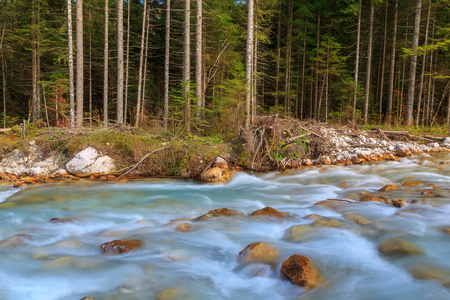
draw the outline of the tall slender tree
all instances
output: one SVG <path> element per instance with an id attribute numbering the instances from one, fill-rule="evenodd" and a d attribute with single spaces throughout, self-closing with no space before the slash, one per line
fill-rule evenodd
<path id="1" fill-rule="evenodd" d="M 166 0 L 166 21 L 165 28 L 166 32 L 165 33 L 165 51 L 164 74 L 164 104 L 163 123 L 164 131 L 167 131 L 168 121 L 169 97 L 169 74 L 170 52 L 170 36 L 171 14 L 171 0 Z"/>
<path id="2" fill-rule="evenodd" d="M 203 60 L 202 59 L 202 6 L 202 0 L 197 0 L 196 19 L 196 65 L 195 69 L 196 85 L 197 110 L 196 115 L 199 122 L 201 118 L 201 112 L 203 95 L 202 76 L 203 72 L 202 71 Z"/>
<path id="3" fill-rule="evenodd" d="M 84 109 L 83 111 L 84 93 L 84 67 L 83 44 L 83 0 L 76 0 L 76 40 L 77 56 L 77 60 L 76 99 L 77 103 L 76 108 L 76 123 L 77 127 L 83 127 L 83 117 Z"/>
<path id="4" fill-rule="evenodd" d="M 367 62 L 366 73 L 365 96 L 364 107 L 364 124 L 367 124 L 368 122 L 369 106 L 370 92 L 371 70 L 372 64 L 373 30 L 374 24 L 373 26 L 374 20 L 374 1 L 376 0 L 371 0 L 370 7 L 369 27 L 368 48 Z"/>
<path id="5" fill-rule="evenodd" d="M 191 115 L 190 108 L 191 104 L 190 93 L 190 0 L 185 0 L 184 17 L 185 17 L 184 24 L 184 45 L 183 68 L 183 79 L 182 79 L 184 87 L 183 92 L 183 96 L 185 103 L 186 107 L 185 112 L 185 119 L 186 129 L 187 133 L 190 133 L 190 113 Z"/>
<path id="6" fill-rule="evenodd" d="M 118 0 L 117 5 L 117 12 L 118 16 L 117 23 L 117 121 L 118 125 L 123 123 L 123 110 L 124 112 L 123 103 L 124 79 L 124 57 L 123 46 L 124 42 L 123 37 L 124 33 L 123 32 L 123 0 Z"/>
<path id="7" fill-rule="evenodd" d="M 398 13 L 398 0 L 394 0 L 394 13 L 393 24 L 392 39 L 391 43 L 392 43 L 389 72 L 389 87 L 388 91 L 387 116 L 387 123 L 390 124 L 392 120 L 393 97 L 394 91 L 395 66 L 396 54 L 397 27 Z"/>
<path id="8" fill-rule="evenodd" d="M 415 90 L 415 84 L 417 61 L 417 49 L 419 40 L 420 26 L 420 22 L 421 8 L 422 4 L 421 0 L 417 0 L 415 10 L 415 18 L 413 38 L 412 47 L 412 53 L 410 65 L 409 79 L 408 88 L 407 100 L 405 114 L 405 121 L 407 127 L 412 125 L 413 110 Z"/>
<path id="9" fill-rule="evenodd" d="M 357 122 L 356 121 L 356 108 L 358 91 L 359 75 L 360 46 L 361 28 L 361 16 L 362 4 L 362 0 L 359 1 L 358 16 L 357 30 L 356 51 L 355 63 L 354 76 L 354 83 L 355 85 L 353 95 L 353 123 Z"/>
<path id="10" fill-rule="evenodd" d="M 74 79 L 74 73 L 73 50 L 73 43 L 72 20 L 72 0 L 67 0 L 67 13 L 68 35 L 68 52 L 69 74 L 69 103 L 70 125 L 71 128 L 75 127 L 75 114 Z"/>
<path id="11" fill-rule="evenodd" d="M 136 109 L 135 126 L 137 127 L 139 126 L 140 116 L 141 101 L 142 93 L 142 74 L 144 62 L 144 52 L 146 31 L 147 9 L 147 0 L 144 0 L 143 14 L 142 31 L 141 37 L 140 54 L 139 66 L 138 77 L 138 81 L 137 102 Z"/>
<path id="12" fill-rule="evenodd" d="M 104 81 L 103 88 L 103 125 L 105 128 L 108 127 L 108 89 L 109 91 L 108 84 L 108 78 L 109 70 L 108 66 L 109 58 L 109 42 L 108 44 L 109 36 L 109 1 L 105 0 L 104 15 L 104 52 L 104 73 L 103 77 Z"/>
<path id="13" fill-rule="evenodd" d="M 246 129 L 250 129 L 251 103 L 252 94 L 253 62 L 253 55 L 254 23 L 254 0 L 248 0 L 248 10 L 247 33 L 246 58 L 246 90 L 245 113 L 245 122 L 244 124 Z"/>

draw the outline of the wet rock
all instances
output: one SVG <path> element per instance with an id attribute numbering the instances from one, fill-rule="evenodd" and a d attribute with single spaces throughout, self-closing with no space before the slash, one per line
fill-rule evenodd
<path id="1" fill-rule="evenodd" d="M 191 258 L 191 256 L 187 250 L 181 249 L 169 249 L 171 250 L 166 250 L 161 252 L 164 258 L 170 261 L 179 261 L 189 259 Z"/>
<path id="2" fill-rule="evenodd" d="M 409 271 L 414 278 L 422 280 L 435 280 L 447 287 L 450 287 L 450 270 L 442 268 L 437 266 L 429 265 L 422 265 L 420 266 L 416 266 L 409 270 Z"/>
<path id="3" fill-rule="evenodd" d="M 192 231 L 192 227 L 193 229 L 192 224 L 184 222 L 186 223 L 182 223 L 176 226 L 176 228 L 174 230 L 178 232 L 188 232 Z"/>
<path id="4" fill-rule="evenodd" d="M 28 184 L 27 182 L 20 180 L 16 181 L 15 181 L 13 185 L 14 188 L 19 188 L 25 186 L 29 185 Z"/>
<path id="5" fill-rule="evenodd" d="M 447 147 L 449 147 L 450 149 L 450 137 L 446 137 L 443 142 L 442 145 L 442 146 Z"/>
<path id="6" fill-rule="evenodd" d="M 392 184 L 388 184 L 384 186 L 378 191 L 390 191 L 398 189 L 398 185 Z"/>
<path id="7" fill-rule="evenodd" d="M 100 246 L 101 251 L 107 254 L 114 255 L 115 255 L 127 252 L 137 248 L 139 248 L 143 245 L 141 240 L 133 239 L 128 239 L 126 240 L 114 240 L 110 242 L 105 243 Z"/>
<path id="8" fill-rule="evenodd" d="M 434 189 L 438 187 L 436 184 L 431 183 L 426 186 L 433 189 Z"/>
<path id="9" fill-rule="evenodd" d="M 217 167 L 213 167 L 202 172 L 200 176 L 200 181 L 206 183 L 226 183 L 230 181 L 232 176 L 231 172 L 227 169 L 225 169 Z"/>
<path id="10" fill-rule="evenodd" d="M 210 211 L 206 214 L 202 215 L 195 219 L 197 221 L 204 221 L 210 219 L 208 218 L 217 217 L 227 217 L 242 216 L 246 216 L 242 212 L 235 210 L 224 208 L 218 208 L 220 209 L 215 209 Z"/>
<path id="11" fill-rule="evenodd" d="M 362 196 L 359 200 L 361 202 L 378 202 L 383 203 L 382 197 L 380 197 L 372 195 L 367 194 L 367 195 Z"/>
<path id="12" fill-rule="evenodd" d="M 266 207 L 264 208 L 253 212 L 248 216 L 260 216 L 275 217 L 282 218 L 289 217 L 290 215 L 289 213 L 285 212 L 281 212 L 271 207 Z"/>
<path id="13" fill-rule="evenodd" d="M 400 199 L 396 200 L 393 200 L 392 203 L 394 207 L 401 208 L 405 206 L 406 204 L 406 202 L 404 200 Z"/>
<path id="14" fill-rule="evenodd" d="M 323 219 L 323 217 L 317 214 L 311 214 L 304 216 L 303 219 L 308 220 L 316 220 Z"/>
<path id="15" fill-rule="evenodd" d="M 312 223 L 313 226 L 330 227 L 338 228 L 343 227 L 344 223 L 340 220 L 336 219 L 319 219 Z"/>
<path id="16" fill-rule="evenodd" d="M 82 242 L 77 240 L 72 240 L 68 241 L 63 241 L 55 243 L 53 245 L 61 247 L 74 248 L 79 248 L 82 244 Z"/>
<path id="17" fill-rule="evenodd" d="M 250 244 L 243 249 L 239 254 L 237 258 L 239 262 L 246 263 L 262 262 L 263 263 L 275 263 L 277 260 L 279 255 L 279 251 L 268 244 L 261 242 L 256 242 L 251 244 Z"/>
<path id="18" fill-rule="evenodd" d="M 368 225 L 372 224 L 372 222 L 361 215 L 356 213 L 352 213 L 354 214 L 347 214 L 343 215 L 345 218 L 354 223 L 361 225 Z"/>
<path id="19" fill-rule="evenodd" d="M 63 256 L 65 257 L 60 257 L 49 261 L 43 264 L 42 268 L 46 270 L 53 270 L 66 269 L 72 266 L 72 257 L 68 256 Z"/>
<path id="20" fill-rule="evenodd" d="M 310 159 L 306 159 L 303 161 L 303 165 L 307 167 L 311 167 L 313 164 L 313 163 Z"/>
<path id="21" fill-rule="evenodd" d="M 115 228 L 109 228 L 111 229 L 106 229 L 106 230 L 98 234 L 97 237 L 112 237 L 114 238 L 121 237 L 129 233 L 130 232 L 126 230 L 122 230 Z"/>
<path id="22" fill-rule="evenodd" d="M 296 240 L 304 237 L 313 233 L 317 231 L 318 230 L 310 225 L 296 225 L 289 228 L 288 228 L 285 235 L 287 239 Z"/>
<path id="23" fill-rule="evenodd" d="M 53 218 L 49 220 L 49 222 L 58 223 L 65 223 L 70 222 L 73 220 L 70 218 Z"/>
<path id="24" fill-rule="evenodd" d="M 347 204 L 347 203 L 351 203 L 351 201 L 345 200 L 334 199 L 332 200 L 326 200 L 320 201 L 314 204 L 315 205 L 319 205 L 325 208 L 333 210 L 338 209 Z"/>
<path id="25" fill-rule="evenodd" d="M 156 295 L 156 300 L 180 300 L 185 299 L 185 291 L 180 287 L 176 287 L 172 288 L 166 289 L 160 292 Z"/>
<path id="26" fill-rule="evenodd" d="M 428 197 L 435 197 L 436 195 L 434 191 L 429 189 L 425 190 L 420 191 L 421 196 Z"/>
<path id="27" fill-rule="evenodd" d="M 403 157 L 410 156 L 412 154 L 408 147 L 404 146 L 399 146 L 396 150 L 395 154 L 401 157 Z"/>
<path id="28" fill-rule="evenodd" d="M 301 255 L 293 255 L 283 262 L 280 272 L 282 277 L 295 285 L 309 289 L 312 289 L 323 282 L 322 281 L 319 271 L 311 265 L 311 261 L 306 257 Z"/>
<path id="29" fill-rule="evenodd" d="M 414 255 L 423 254 L 423 251 L 418 247 L 412 243 L 403 239 L 393 237 L 395 238 L 389 238 L 381 242 L 378 246 L 379 251 L 384 254 L 393 255 Z"/>
<path id="30" fill-rule="evenodd" d="M 327 156 L 322 156 L 320 159 L 320 163 L 323 165 L 330 165 L 332 164 L 331 159 Z"/>
<path id="31" fill-rule="evenodd" d="M 12 236 L 11 236 L 4 239 L 0 241 L 0 247 L 15 247 L 24 245 L 27 241 L 31 240 L 31 236 L 27 234 L 17 234 Z"/>
<path id="32" fill-rule="evenodd" d="M 442 228 L 442 231 L 448 235 L 450 235 L 450 227 L 446 227 Z"/>
<path id="33" fill-rule="evenodd" d="M 87 296 L 80 299 L 81 300 L 94 300 L 96 299 L 90 296 Z"/>
<path id="34" fill-rule="evenodd" d="M 425 184 L 424 183 L 420 181 L 412 180 L 409 180 L 405 181 L 402 185 L 402 186 L 408 188 L 406 187 L 411 187 L 421 185 Z"/>
<path id="35" fill-rule="evenodd" d="M 80 177 L 88 177 L 92 174 L 104 174 L 113 172 L 116 169 L 114 161 L 111 157 L 97 152 L 97 150 L 91 147 L 89 147 L 76 154 L 74 158 L 68 162 L 65 166 L 67 171 L 73 175 Z"/>

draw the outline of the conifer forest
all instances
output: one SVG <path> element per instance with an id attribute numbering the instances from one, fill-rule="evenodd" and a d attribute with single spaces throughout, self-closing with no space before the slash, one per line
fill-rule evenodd
<path id="1" fill-rule="evenodd" d="M 51 127 L 115 126 L 122 125 L 180 131 L 187 133 L 230 132 L 249 127 L 257 116 L 272 114 L 339 124 L 401 124 L 407 126 L 430 126 L 450 123 L 450 0 L 148 0 L 0 0 L 0 127 L 10 127 L 23 121 L 38 122 Z"/>

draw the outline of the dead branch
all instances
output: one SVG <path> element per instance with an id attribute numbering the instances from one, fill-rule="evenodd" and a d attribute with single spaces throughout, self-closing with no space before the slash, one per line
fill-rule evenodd
<path id="1" fill-rule="evenodd" d="M 290 144 L 291 144 L 301 138 L 306 136 L 310 134 L 312 134 L 312 132 L 308 132 L 303 134 L 287 139 L 287 142 L 280 147 L 282 148 Z"/>
<path id="2" fill-rule="evenodd" d="M 166 149 L 170 147 L 168 147 L 166 146 L 150 152 L 146 154 L 143 158 L 134 165 L 130 170 L 123 174 L 118 177 L 117 179 L 120 179 L 128 174 L 132 171 L 139 165 L 147 158 L 151 155 L 155 153 Z"/>

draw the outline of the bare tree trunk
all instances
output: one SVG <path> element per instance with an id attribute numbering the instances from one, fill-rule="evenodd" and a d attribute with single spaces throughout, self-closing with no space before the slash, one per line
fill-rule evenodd
<path id="1" fill-rule="evenodd" d="M 89 7 L 89 26 L 91 27 L 89 31 L 89 125 L 92 126 L 92 3 Z"/>
<path id="2" fill-rule="evenodd" d="M 291 63 L 292 41 L 292 32 L 293 10 L 293 5 L 292 0 L 289 0 L 288 5 L 288 23 L 287 34 L 286 57 L 286 63 L 285 86 L 285 110 L 286 114 L 289 114 L 291 110 L 291 98 L 290 94 L 291 86 Z"/>
<path id="3" fill-rule="evenodd" d="M 319 98 L 319 57 L 320 37 L 320 14 L 318 15 L 317 32 L 317 37 L 316 48 L 317 50 L 316 57 L 315 86 L 315 95 L 314 112 L 316 115 L 316 119 L 318 119 L 318 117 L 319 113 L 317 113 L 319 109 L 318 105 L 320 104 L 318 102 Z"/>
<path id="4" fill-rule="evenodd" d="M 427 103 L 426 124 L 430 124 L 430 120 L 432 116 L 431 109 L 432 109 L 431 100 L 431 92 L 433 77 L 434 76 L 430 75 L 429 78 L 428 84 L 427 101 Z M 433 70 L 434 64 L 433 66 L 434 56 L 434 52 L 432 51 L 430 55 L 429 68 L 429 74 L 432 74 L 433 74 Z M 433 22 L 432 33 L 432 40 L 434 40 L 435 34 L 435 22 Z"/>
<path id="5" fill-rule="evenodd" d="M 258 32 L 257 34 L 258 26 L 258 15 L 254 16 L 255 20 L 254 31 L 254 48 L 252 59 L 252 78 L 251 105 L 251 112 L 250 123 L 251 121 L 252 123 L 256 116 L 257 98 L 257 78 L 258 72 L 257 74 L 258 42 L 258 38 L 257 40 Z M 258 0 L 256 0 L 256 5 L 255 3 L 256 8 L 254 9 L 256 14 L 257 14 L 258 10 Z"/>
<path id="6" fill-rule="evenodd" d="M 123 124 L 123 102 L 124 70 L 124 63 L 123 42 L 124 44 L 123 37 L 123 0 L 119 0 L 117 3 L 117 11 L 118 15 L 117 26 L 117 56 L 118 54 L 117 63 L 117 120 L 117 124 Z"/>
<path id="7" fill-rule="evenodd" d="M 420 79 L 420 83 L 419 90 L 417 108 L 415 124 L 416 128 L 418 127 L 420 118 L 420 113 L 421 109 L 423 88 L 424 83 L 425 71 L 427 56 L 427 52 L 425 49 L 424 52 L 422 60 L 422 67 Z M 430 1 L 428 6 L 427 19 L 427 20 L 425 32 L 425 38 L 424 45 L 427 45 L 428 41 L 429 25 L 430 21 L 431 9 L 431 0 Z"/>
<path id="8" fill-rule="evenodd" d="M 125 76 L 124 97 L 124 114 L 123 119 L 124 123 L 127 123 L 128 107 L 128 97 L 129 77 L 129 58 L 130 38 L 130 21 L 131 9 L 130 0 L 128 0 L 127 3 L 128 6 L 127 11 L 127 38 L 126 57 Z"/>
<path id="9" fill-rule="evenodd" d="M 357 31 L 356 52 L 354 77 L 355 85 L 353 99 L 353 123 L 357 122 L 356 121 L 356 108 L 358 91 L 359 65 L 360 47 L 361 25 L 361 16 L 362 4 L 362 0 L 360 0 L 359 3 L 358 18 Z"/>
<path id="10" fill-rule="evenodd" d="M 388 2 L 386 2 L 385 13 L 384 35 L 383 43 L 382 58 L 381 71 L 381 75 L 379 93 L 379 122 L 381 125 L 382 121 L 382 112 L 383 104 L 384 86 L 385 66 L 386 51 L 387 37 L 387 29 L 388 9 Z"/>
<path id="11" fill-rule="evenodd" d="M 141 115 L 140 117 L 141 121 L 144 120 L 144 115 L 146 103 L 146 82 L 147 74 L 148 54 L 149 35 L 150 27 L 150 8 L 149 11 L 147 18 L 147 27 L 146 31 L 147 31 L 146 35 L 145 48 L 144 63 L 143 80 L 142 95 L 141 99 L 142 99 L 141 103 L 141 107 L 140 112 L 141 110 Z"/>
<path id="12" fill-rule="evenodd" d="M 326 83 L 325 90 L 325 120 L 327 123 L 328 119 L 328 92 L 329 74 L 329 59 L 330 51 L 328 46 L 327 53 L 327 59 L 326 74 L 325 85 Z"/>
<path id="13" fill-rule="evenodd" d="M 279 84 L 280 70 L 281 50 L 281 16 L 282 4 L 282 0 L 279 0 L 278 17 L 277 41 L 277 53 L 276 64 L 275 93 L 275 106 L 278 106 L 279 100 Z"/>
<path id="14" fill-rule="evenodd" d="M 185 0 L 185 7 L 184 14 L 185 12 L 184 35 L 184 46 L 183 73 L 183 77 L 184 91 L 183 96 L 184 96 L 186 108 L 185 113 L 185 119 L 186 129 L 187 133 L 190 133 L 190 106 L 191 102 L 190 95 L 190 0 Z"/>
<path id="15" fill-rule="evenodd" d="M 164 76 L 164 112 L 163 119 L 164 117 L 163 123 L 164 131 L 167 131 L 168 116 L 169 96 L 169 79 L 170 47 L 170 30 L 171 14 L 170 16 L 171 5 L 170 0 L 166 0 L 166 25 L 165 30 L 166 28 L 165 43 L 165 53 Z"/>
<path id="16" fill-rule="evenodd" d="M 84 73 L 83 75 L 84 69 L 83 42 L 83 0 L 76 0 L 76 36 L 77 58 L 77 68 L 76 91 L 76 99 L 77 103 L 76 112 L 76 127 L 83 127 L 83 117 L 84 85 Z"/>
<path id="17" fill-rule="evenodd" d="M 303 120 L 304 99 L 305 93 L 304 91 L 305 87 L 305 81 L 306 53 L 306 30 L 305 28 L 304 35 L 303 51 L 302 68 L 302 81 L 301 86 L 302 92 L 301 96 L 300 109 L 300 120 Z"/>
<path id="18" fill-rule="evenodd" d="M 417 57 L 417 50 L 419 38 L 420 26 L 421 0 L 417 0 L 416 3 L 415 19 L 412 49 L 413 54 L 411 58 L 408 90 L 406 107 L 405 116 L 405 122 L 408 127 L 412 125 L 412 117 L 414 100 L 415 82 L 416 75 Z"/>
<path id="19" fill-rule="evenodd" d="M 103 97 L 103 127 L 106 128 L 108 127 L 108 68 L 109 60 L 108 56 L 109 46 L 108 42 L 109 38 L 109 4 L 108 0 L 105 0 L 104 25 L 104 62 L 104 74 Z"/>
<path id="20" fill-rule="evenodd" d="M 146 24 L 147 14 L 147 0 L 144 0 L 143 22 L 142 25 L 141 45 L 140 50 L 140 59 L 138 75 L 138 90 L 137 95 L 136 116 L 135 125 L 137 128 L 139 124 L 140 114 L 141 101 L 142 91 L 142 78 L 144 53 L 145 41 Z"/>
<path id="21" fill-rule="evenodd" d="M 3 128 L 6 128 L 6 95 L 7 95 L 6 91 L 7 87 L 6 82 L 6 62 L 3 45 L 3 41 L 6 24 L 6 22 L 5 22 L 3 27 L 2 34 L 0 42 L 1 57 L 2 63 L 2 74 L 3 98 Z"/>
<path id="22" fill-rule="evenodd" d="M 393 103 L 394 85 L 395 71 L 396 49 L 397 28 L 398 10 L 398 0 L 395 0 L 394 5 L 394 16 L 393 25 L 392 46 L 390 63 L 389 84 L 388 96 L 387 113 L 387 120 L 388 124 L 391 124 L 392 120 L 392 109 Z"/>
<path id="23" fill-rule="evenodd" d="M 37 32 L 36 25 L 36 0 L 32 0 L 31 4 L 32 14 L 31 16 L 32 20 L 32 90 L 31 113 L 32 119 L 35 123 L 39 119 L 38 102 L 39 100 L 37 96 L 37 87 L 38 83 L 37 72 L 37 35 L 36 30 Z"/>
<path id="24" fill-rule="evenodd" d="M 202 101 L 203 97 L 202 76 L 202 62 L 203 64 L 202 57 L 202 0 L 197 0 L 196 19 L 196 68 L 195 72 L 196 82 L 196 92 L 197 106 L 197 110 L 196 114 L 198 122 L 202 121 L 201 120 Z"/>
<path id="25" fill-rule="evenodd" d="M 450 130 L 450 90 L 448 90 L 448 95 L 447 93 L 448 98 L 447 107 L 447 121 L 446 121 L 449 132 Z"/>
<path id="26" fill-rule="evenodd" d="M 369 103 L 370 93 L 371 69 L 372 65 L 372 58 L 373 38 L 373 34 L 374 12 L 374 0 L 372 0 L 370 6 L 369 32 L 369 35 L 368 40 L 369 38 L 368 50 L 366 74 L 365 94 L 364 109 L 364 124 L 367 124 L 368 122 Z"/>
<path id="27" fill-rule="evenodd" d="M 251 95 L 252 87 L 251 89 L 253 74 L 252 75 L 253 67 L 253 62 L 252 64 L 253 56 L 253 52 L 254 24 L 254 0 L 248 0 L 248 15 L 247 34 L 246 57 L 246 92 L 245 115 L 245 128 L 249 130 L 250 124 L 250 117 L 251 113 L 250 109 L 251 99 Z"/>

